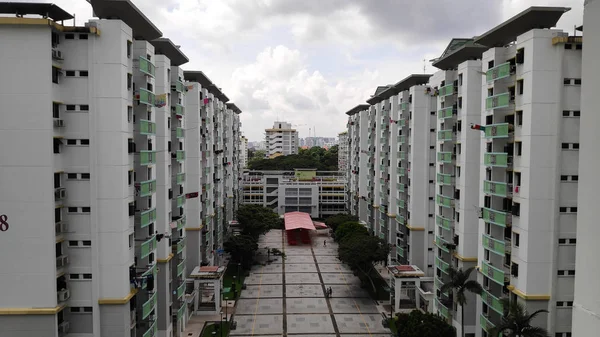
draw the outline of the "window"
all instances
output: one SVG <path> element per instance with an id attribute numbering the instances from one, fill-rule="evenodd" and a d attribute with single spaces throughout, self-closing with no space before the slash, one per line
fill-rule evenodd
<path id="1" fill-rule="evenodd" d="M 582 44 L 576 44 L 576 50 L 582 50 Z"/>
<path id="2" fill-rule="evenodd" d="M 71 77 L 75 76 L 75 71 L 71 70 L 67 70 L 65 73 L 65 74 L 67 77 Z"/>
<path id="3" fill-rule="evenodd" d="M 579 143 L 573 143 L 572 146 L 573 149 L 579 149 Z"/>
<path id="4" fill-rule="evenodd" d="M 581 113 L 580 111 L 573 111 L 573 116 L 576 117 L 580 117 Z"/>
<path id="5" fill-rule="evenodd" d="M 79 34 L 79 39 L 82 40 L 88 40 L 88 35 L 86 34 Z"/>
<path id="6" fill-rule="evenodd" d="M 75 247 L 79 246 L 79 242 L 77 241 L 68 241 L 68 246 L 71 247 Z"/>
<path id="7" fill-rule="evenodd" d="M 132 75 L 133 74 L 129 73 L 127 75 L 127 89 L 130 90 L 132 89 Z"/>
<path id="8" fill-rule="evenodd" d="M 69 39 L 71 40 L 75 38 L 74 34 L 69 33 L 64 35 L 65 39 Z"/>
<path id="9" fill-rule="evenodd" d="M 90 144 L 89 139 L 81 139 L 80 142 L 81 145 L 88 145 Z"/>
<path id="10" fill-rule="evenodd" d="M 67 139 L 67 145 L 75 145 L 77 144 L 77 140 L 75 139 Z"/>
<path id="11" fill-rule="evenodd" d="M 89 105 L 80 105 L 80 110 L 83 111 L 89 111 Z"/>
<path id="12" fill-rule="evenodd" d="M 578 181 L 578 175 L 572 175 L 571 177 L 571 181 Z"/>
<path id="13" fill-rule="evenodd" d="M 559 212 L 562 213 L 566 213 L 567 211 L 567 207 L 559 207 Z"/>
<path id="14" fill-rule="evenodd" d="M 520 216 L 520 203 L 514 202 L 513 201 L 512 210 L 512 214 L 515 216 Z"/>
<path id="15" fill-rule="evenodd" d="M 560 245 L 565 244 L 567 243 L 567 239 L 558 239 L 558 244 Z"/>
<path id="16" fill-rule="evenodd" d="M 514 245 L 515 247 L 519 247 L 520 241 L 520 234 L 516 233 L 513 233 L 513 239 Z"/>
<path id="17" fill-rule="evenodd" d="M 85 246 L 91 246 L 91 241 L 89 240 L 84 240 L 83 242 L 82 240 L 82 245 Z"/>
<path id="18" fill-rule="evenodd" d="M 516 117 L 516 121 L 518 126 L 522 126 L 523 124 L 523 111 L 516 111 L 515 113 Z"/>
<path id="19" fill-rule="evenodd" d="M 521 156 L 522 154 L 522 142 L 516 142 L 514 143 L 515 147 L 515 151 L 517 156 Z"/>
<path id="20" fill-rule="evenodd" d="M 462 73 L 458 75 L 458 80 L 459 86 L 462 86 L 463 84 L 463 75 Z"/>
<path id="21" fill-rule="evenodd" d="M 52 67 L 52 83 L 58 84 L 59 83 L 60 69 L 56 68 L 57 67 Z"/>
<path id="22" fill-rule="evenodd" d="M 576 239 L 574 238 L 570 239 L 569 240 L 569 244 L 576 244 Z"/>
<path id="23" fill-rule="evenodd" d="M 128 58 L 131 58 L 132 54 L 132 41 L 129 41 L 128 39 L 126 47 L 127 55 Z"/>
<path id="24" fill-rule="evenodd" d="M 494 60 L 492 60 L 488 62 L 488 70 L 494 67 Z"/>
<path id="25" fill-rule="evenodd" d="M 73 280 L 75 279 L 79 279 L 79 274 L 69 274 L 69 279 Z"/>
<path id="26" fill-rule="evenodd" d="M 566 85 L 570 85 L 571 83 L 571 79 L 566 78 L 563 80 L 563 84 Z"/>
<path id="27" fill-rule="evenodd" d="M 77 174 L 75 173 L 68 173 L 67 176 L 68 179 L 77 179 Z"/>
<path id="28" fill-rule="evenodd" d="M 90 213 L 91 211 L 91 207 L 82 207 L 82 212 L 85 213 Z"/>
<path id="29" fill-rule="evenodd" d="M 565 275 L 565 271 L 563 270 L 558 270 L 557 273 L 558 276 L 563 276 Z"/>
<path id="30" fill-rule="evenodd" d="M 575 270 L 568 270 L 567 272 L 568 276 L 575 276 Z"/>
<path id="31" fill-rule="evenodd" d="M 574 79 L 574 84 L 576 85 L 580 85 L 582 84 L 582 80 L 580 79 Z"/>
<path id="32" fill-rule="evenodd" d="M 85 180 L 89 180 L 90 178 L 90 173 L 82 173 L 81 175 L 81 179 Z"/>
<path id="33" fill-rule="evenodd" d="M 565 44 L 564 47 L 566 49 L 572 49 L 572 44 Z"/>
<path id="34" fill-rule="evenodd" d="M 524 57 L 525 53 L 524 48 L 522 48 L 517 50 L 516 56 L 515 58 L 516 64 L 523 64 L 524 62 Z"/>
<path id="35" fill-rule="evenodd" d="M 563 111 L 562 115 L 564 116 L 562 117 L 570 117 L 570 111 L 566 110 L 567 111 Z"/>
<path id="36" fill-rule="evenodd" d="M 520 95 L 522 95 L 524 91 L 524 81 L 525 80 L 521 79 L 517 81 L 517 87 L 519 96 Z"/>
<path id="37" fill-rule="evenodd" d="M 569 149 L 569 144 L 567 143 L 562 143 L 561 146 L 562 149 Z"/>
<path id="38" fill-rule="evenodd" d="M 511 269 L 511 275 L 516 278 L 517 278 L 519 273 L 519 267 L 517 263 L 512 262 Z"/>
<path id="39" fill-rule="evenodd" d="M 458 100 L 457 107 L 462 109 L 463 105 L 463 99 L 462 97 L 458 97 Z"/>
<path id="40" fill-rule="evenodd" d="M 82 77 L 88 77 L 89 73 L 88 71 L 79 71 L 79 76 Z"/>
<path id="41" fill-rule="evenodd" d="M 76 213 L 78 212 L 78 208 L 76 207 L 68 207 L 67 211 L 69 212 L 67 213 Z"/>

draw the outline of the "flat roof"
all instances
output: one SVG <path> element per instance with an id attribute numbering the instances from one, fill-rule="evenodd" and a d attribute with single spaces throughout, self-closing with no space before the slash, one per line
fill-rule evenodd
<path id="1" fill-rule="evenodd" d="M 419 267 L 415 265 L 394 265 L 392 266 L 387 266 L 388 270 L 394 277 L 399 278 L 409 278 L 424 277 L 425 275 L 423 271 Z"/>
<path id="2" fill-rule="evenodd" d="M 503 47 L 516 40 L 516 37 L 533 29 L 546 29 L 554 27 L 563 14 L 571 10 L 567 7 L 544 7 L 532 6 L 483 34 L 475 38 L 473 42 L 477 44 L 492 47 Z"/>
<path id="3" fill-rule="evenodd" d="M 209 92 L 213 93 L 218 99 L 224 103 L 229 101 L 229 98 L 222 92 L 221 88 L 217 87 L 214 83 L 212 85 L 208 87 Z"/>
<path id="4" fill-rule="evenodd" d="M 182 51 L 181 53 L 180 47 L 175 45 L 169 38 L 159 38 L 149 42 L 155 47 L 155 53 L 157 54 L 164 55 L 170 59 L 172 66 L 180 66 L 190 61 L 188 58 Z"/>
<path id="5" fill-rule="evenodd" d="M 207 88 L 213 84 L 211 80 L 201 71 L 184 71 L 184 78 L 186 81 L 195 82 L 199 83 L 201 86 Z"/>
<path id="6" fill-rule="evenodd" d="M 189 276 L 190 278 L 197 279 L 220 279 L 223 275 L 226 269 L 226 266 L 196 266 L 192 271 Z"/>
<path id="7" fill-rule="evenodd" d="M 483 53 L 484 52 L 489 49 L 488 47 L 473 43 L 472 39 L 468 40 L 470 41 L 465 41 L 462 45 L 446 53 L 446 52 L 439 58 L 435 60 L 432 64 L 433 66 L 442 70 L 447 70 L 456 68 L 457 65 L 468 60 L 480 59 Z"/>
<path id="8" fill-rule="evenodd" d="M 233 103 L 226 103 L 227 107 L 232 110 L 237 114 L 240 114 L 242 111 Z M 243 135 L 242 137 L 244 137 Z"/>
<path id="9" fill-rule="evenodd" d="M 428 83 L 429 79 L 432 75 L 430 74 L 412 74 L 388 88 L 388 89 L 382 92 L 378 95 L 366 101 L 370 104 L 375 104 L 380 102 L 385 99 L 387 99 L 403 91 L 407 90 L 412 86 L 424 84 Z"/>
<path id="10" fill-rule="evenodd" d="M 150 41 L 160 38 L 162 36 L 162 32 L 135 6 L 130 0 L 90 0 L 94 12 L 97 17 L 103 19 L 120 19 L 133 29 L 133 37 L 136 39 Z"/>
<path id="11" fill-rule="evenodd" d="M 350 116 L 355 114 L 361 111 L 365 110 L 369 108 L 369 105 L 367 104 L 360 104 L 347 111 L 346 114 Z"/>
<path id="12" fill-rule="evenodd" d="M 60 21 L 73 19 L 73 16 L 55 4 L 49 3 L 9 2 L 0 2 L 0 14 L 14 14 L 18 16 L 28 15 L 32 15 L 34 14 L 49 18 L 55 21 Z"/>

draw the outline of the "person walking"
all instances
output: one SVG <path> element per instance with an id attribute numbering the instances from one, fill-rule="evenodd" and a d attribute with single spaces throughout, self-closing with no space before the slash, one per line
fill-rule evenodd
<path id="1" fill-rule="evenodd" d="M 328 297 L 330 297 L 331 299 L 332 295 L 332 289 L 333 288 L 329 287 L 328 292 Z"/>
<path id="2" fill-rule="evenodd" d="M 326 245 L 327 241 L 325 239 L 324 241 L 324 247 L 326 247 Z"/>

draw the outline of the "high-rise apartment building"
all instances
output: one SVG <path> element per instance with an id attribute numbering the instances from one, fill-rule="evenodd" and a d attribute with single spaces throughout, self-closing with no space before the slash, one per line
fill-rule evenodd
<path id="1" fill-rule="evenodd" d="M 595 146 L 598 139 L 595 127 L 600 127 L 600 115 L 596 114 L 595 101 L 597 91 L 600 87 L 600 69 L 597 65 L 597 61 L 600 56 L 600 36 L 596 34 L 588 34 L 585 38 L 585 48 L 583 52 L 582 66 L 581 119 L 580 140 L 579 181 L 583 183 L 578 186 L 577 241 L 576 256 L 577 256 L 573 313 L 572 332 L 573 336 L 581 336 L 590 335 L 600 330 L 600 290 L 590 282 L 600 276 L 600 270 L 596 266 L 597 257 L 600 252 L 600 247 L 596 241 L 600 236 L 600 228 L 597 224 L 596 208 L 598 204 L 595 195 L 600 186 L 600 181 L 595 177 L 600 159 L 600 155 Z M 583 25 L 586 31 L 595 32 L 600 31 L 600 0 L 587 0 L 585 3 Z"/>
<path id="2" fill-rule="evenodd" d="M 346 172 L 349 166 L 348 159 L 349 161 L 349 140 L 348 131 L 345 131 L 338 134 L 339 141 L 338 142 L 338 170 Z"/>
<path id="3" fill-rule="evenodd" d="M 0 17 L 0 42 L 9 48 L 0 55 L 1 64 L 0 95 L 6 108 L 0 115 L 1 145 L 0 181 L 4 182 L 0 195 L 0 254 L 13 257 L 0 261 L 0 336 L 63 336 L 67 334 L 93 336 L 180 336 L 191 313 L 187 303 L 195 292 L 187 286 L 186 257 L 199 249 L 186 249 L 186 238 L 198 225 L 189 222 L 188 209 L 200 203 L 199 197 L 186 193 L 189 175 L 186 155 L 195 156 L 188 148 L 198 142 L 205 153 L 213 153 L 204 140 L 192 137 L 199 134 L 198 129 L 191 129 L 187 118 L 196 118 L 193 111 L 188 111 L 189 85 L 184 84 L 184 72 L 180 67 L 188 61 L 187 57 L 168 39 L 129 1 L 92 2 L 97 17 L 82 26 L 62 25 L 73 17 L 53 4 L 11 4 L 15 17 Z M 235 209 L 239 169 L 236 149 L 239 136 L 239 109 L 232 104 L 225 107 L 219 102 L 215 115 L 215 147 L 224 151 L 214 168 L 219 178 L 204 173 L 192 179 L 217 179 L 211 201 L 219 207 L 211 224 L 216 229 L 214 247 L 222 247 L 223 235 Z M 198 261 L 215 262 L 207 251 Z M 54 231 L 45 225 L 53 217 Z"/>
<path id="4" fill-rule="evenodd" d="M 368 112 L 369 104 L 360 104 L 346 112 L 348 116 L 348 141 L 349 141 L 347 177 L 348 185 L 347 191 L 348 195 L 348 209 L 349 213 L 356 216 L 361 219 L 365 219 L 367 210 L 367 199 L 366 176 L 359 173 L 367 169 L 367 157 L 368 153 L 367 149 L 367 127 L 362 125 L 368 119 L 364 116 Z"/>
<path id="5" fill-rule="evenodd" d="M 247 167 L 248 161 L 248 140 L 246 137 L 242 136 L 240 138 L 240 152 L 239 156 L 240 160 L 240 166 L 242 169 Z"/>
<path id="6" fill-rule="evenodd" d="M 271 158 L 278 155 L 284 155 L 297 154 L 299 145 L 297 130 L 293 129 L 291 123 L 276 121 L 271 129 L 265 129 L 266 137 L 266 157 Z"/>

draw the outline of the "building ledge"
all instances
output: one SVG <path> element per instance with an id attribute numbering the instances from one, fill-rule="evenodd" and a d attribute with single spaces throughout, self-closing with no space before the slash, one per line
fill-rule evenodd
<path id="1" fill-rule="evenodd" d="M 527 300 L 546 301 L 550 300 L 551 296 L 550 295 L 540 294 L 527 294 L 518 289 L 513 285 L 508 285 L 507 288 L 510 291 L 523 299 Z"/>
<path id="2" fill-rule="evenodd" d="M 465 262 L 477 262 L 478 260 L 478 258 L 476 257 L 466 257 L 462 256 L 459 254 L 455 252 L 454 252 L 453 256 L 457 258 L 459 260 Z"/>
<path id="3" fill-rule="evenodd" d="M 129 294 L 123 298 L 108 298 L 100 299 L 98 300 L 98 304 L 103 305 L 119 305 L 126 304 L 130 301 L 133 296 L 137 294 L 138 290 L 136 289 L 131 289 Z"/>
<path id="4" fill-rule="evenodd" d="M 174 254 L 172 253 L 170 253 L 167 258 L 163 259 L 157 259 L 157 262 L 160 263 L 168 263 L 174 256 Z"/>
<path id="5" fill-rule="evenodd" d="M 54 315 L 63 310 L 66 306 L 66 303 L 53 308 L 0 308 L 0 316 L 3 315 Z"/>

